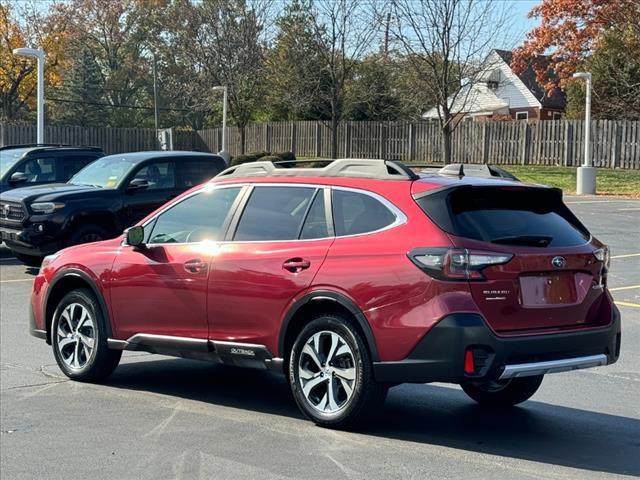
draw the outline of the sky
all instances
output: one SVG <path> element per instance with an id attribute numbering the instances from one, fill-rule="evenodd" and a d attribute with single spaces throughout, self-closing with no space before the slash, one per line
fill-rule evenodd
<path id="1" fill-rule="evenodd" d="M 537 19 L 531 19 L 527 18 L 527 14 L 535 5 L 540 4 L 543 0 L 485 0 L 493 2 L 503 2 L 513 11 L 511 36 L 513 45 L 496 45 L 495 48 L 504 48 L 508 49 L 522 43 L 525 38 L 525 34 L 539 23 Z M 41 9 L 46 10 L 54 0 L 8 0 L 9 3 L 36 3 Z M 284 3 L 286 0 L 275 0 Z"/>

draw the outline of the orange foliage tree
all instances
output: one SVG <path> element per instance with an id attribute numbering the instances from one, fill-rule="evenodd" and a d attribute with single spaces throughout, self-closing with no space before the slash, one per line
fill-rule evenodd
<path id="1" fill-rule="evenodd" d="M 59 85 L 61 81 L 60 71 L 66 66 L 65 50 L 67 45 L 67 29 L 70 12 L 61 5 L 53 4 L 46 15 L 33 6 L 26 6 L 18 12 L 12 11 L 10 5 L 2 3 L 0 7 L 0 108 L 0 120 L 16 120 L 22 118 L 25 112 L 35 109 L 36 69 L 36 62 L 32 59 L 21 56 L 17 56 L 12 53 L 12 49 L 23 47 L 43 48 L 46 54 L 45 71 L 45 87 Z M 21 20 L 16 20 L 15 16 L 19 16 Z"/>
<path id="2" fill-rule="evenodd" d="M 529 14 L 530 18 L 540 19 L 540 25 L 529 32 L 523 45 L 514 52 L 512 66 L 516 72 L 522 72 L 539 55 L 544 54 L 551 49 L 551 62 L 547 64 L 542 63 L 534 65 L 538 81 L 550 91 L 559 86 L 564 88 L 578 66 L 596 49 L 604 34 L 613 29 L 626 28 L 632 21 L 637 23 L 640 12 L 640 2 L 636 0 L 543 0 L 541 4 L 534 7 Z M 550 74 L 554 71 L 555 75 Z"/>

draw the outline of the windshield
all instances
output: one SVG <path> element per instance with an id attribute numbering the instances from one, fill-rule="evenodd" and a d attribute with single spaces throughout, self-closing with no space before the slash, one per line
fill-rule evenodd
<path id="1" fill-rule="evenodd" d="M 137 163 L 125 157 L 117 155 L 102 158 L 90 164 L 78 172 L 68 183 L 76 185 L 82 185 L 93 186 L 110 189 L 114 189 Z"/>
<path id="2" fill-rule="evenodd" d="M 32 150 L 29 148 L 18 148 L 16 149 L 12 149 L 0 151 L 0 177 L 3 177 L 21 158 L 27 151 Z"/>

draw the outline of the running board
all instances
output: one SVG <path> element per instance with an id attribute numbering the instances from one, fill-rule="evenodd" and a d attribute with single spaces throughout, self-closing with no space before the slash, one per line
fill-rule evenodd
<path id="1" fill-rule="evenodd" d="M 533 376 L 589 368 L 606 365 L 608 360 L 605 354 L 594 355 L 557 360 L 508 365 L 505 367 L 503 372 L 499 378 L 500 380 L 520 377 Z"/>
<path id="2" fill-rule="evenodd" d="M 282 371 L 283 359 L 273 357 L 265 345 L 210 340 L 194 338 L 151 334 L 136 334 L 126 340 L 107 339 L 107 343 L 110 349 L 136 351 L 143 351 L 158 354 L 207 361 L 234 366 Z"/>

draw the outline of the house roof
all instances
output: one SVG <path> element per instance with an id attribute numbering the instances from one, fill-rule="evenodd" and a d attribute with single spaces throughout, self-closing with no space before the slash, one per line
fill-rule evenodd
<path id="1" fill-rule="evenodd" d="M 533 68 L 536 63 L 546 68 L 550 61 L 550 56 L 540 55 L 523 71 L 517 75 L 523 83 L 531 92 L 541 104 L 543 108 L 548 108 L 564 110 L 566 103 L 565 94 L 559 89 L 554 89 L 551 93 L 547 93 L 544 87 L 537 82 L 535 70 Z M 495 51 L 507 65 L 511 66 L 511 62 L 513 56 L 511 51 L 496 49 Z"/>
<path id="2" fill-rule="evenodd" d="M 451 111 L 458 114 L 464 110 L 464 114 L 477 115 L 490 115 L 495 112 L 503 110 L 508 114 L 509 104 L 505 100 L 498 98 L 494 92 L 485 85 L 479 83 L 471 85 L 465 85 L 453 101 L 450 106 Z M 438 112 L 441 107 L 433 107 L 421 116 L 426 119 L 435 119 L 439 118 Z"/>

